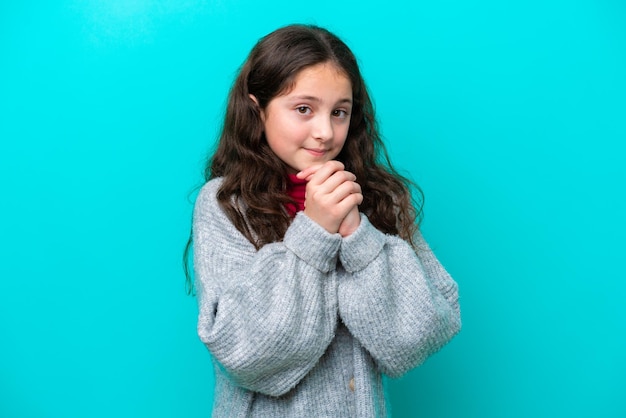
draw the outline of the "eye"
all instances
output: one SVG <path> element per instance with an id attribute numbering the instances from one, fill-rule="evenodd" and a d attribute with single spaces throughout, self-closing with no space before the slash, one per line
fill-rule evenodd
<path id="1" fill-rule="evenodd" d="M 342 119 L 343 119 L 347 118 L 349 114 L 348 113 L 346 110 L 342 109 L 336 109 L 332 112 L 332 116 Z"/>
<path id="2" fill-rule="evenodd" d="M 299 106 L 295 108 L 297 109 L 296 110 L 299 114 L 306 115 L 311 113 L 311 111 L 310 107 L 306 106 Z"/>

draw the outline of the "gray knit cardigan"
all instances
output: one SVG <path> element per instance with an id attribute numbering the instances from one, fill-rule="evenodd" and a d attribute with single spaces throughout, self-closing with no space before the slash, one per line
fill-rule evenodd
<path id="1" fill-rule="evenodd" d="M 196 201 L 193 220 L 194 266 L 199 307 L 198 334 L 211 353 L 215 372 L 215 393 L 212 417 L 316 418 L 327 417 L 386 417 L 387 413 L 381 374 L 396 377 L 417 366 L 451 339 L 461 329 L 457 285 L 437 260 L 421 236 L 417 236 L 417 255 L 409 244 L 396 236 L 387 235 L 374 228 L 365 215 L 361 214 L 361 224 L 353 234 L 345 238 L 328 232 L 301 212 L 296 215 L 282 241 L 265 245 L 258 251 L 231 223 L 217 202 L 216 194 L 222 179 L 214 179 L 203 187 Z"/>

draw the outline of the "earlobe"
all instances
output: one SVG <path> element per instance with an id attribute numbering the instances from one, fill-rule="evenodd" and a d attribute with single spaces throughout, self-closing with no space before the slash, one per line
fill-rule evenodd
<path id="1" fill-rule="evenodd" d="M 263 122 L 265 121 L 265 117 L 264 112 L 261 108 L 257 99 L 253 94 L 249 94 L 249 98 L 254 102 L 259 111 L 259 113 Z"/>
<path id="2" fill-rule="evenodd" d="M 257 98 L 252 94 L 250 94 L 248 95 L 251 100 L 258 106 L 259 104 Z"/>

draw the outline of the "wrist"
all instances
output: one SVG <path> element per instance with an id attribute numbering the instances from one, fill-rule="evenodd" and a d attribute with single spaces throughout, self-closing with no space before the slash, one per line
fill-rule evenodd
<path id="1" fill-rule="evenodd" d="M 361 221 L 360 214 L 356 206 L 344 219 L 340 225 L 338 229 L 338 233 L 344 238 L 349 236 L 353 233 L 359 228 Z"/>
<path id="2" fill-rule="evenodd" d="M 307 211 L 306 206 L 303 212 L 307 217 L 331 234 L 337 234 L 340 228 L 342 222 L 338 223 L 336 221 L 330 220 L 323 216 L 315 216 L 318 214 L 313 211 Z"/>

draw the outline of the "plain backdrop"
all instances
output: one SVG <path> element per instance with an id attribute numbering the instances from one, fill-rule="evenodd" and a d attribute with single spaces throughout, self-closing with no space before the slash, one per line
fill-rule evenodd
<path id="1" fill-rule="evenodd" d="M 198 0 L 37 0 L 28 2 L 1 2 L 0 18 L 0 416 L 9 418 L 86 417 L 208 417 L 212 400 L 213 378 L 209 354 L 195 334 L 196 299 L 186 296 L 180 257 L 189 232 L 194 191 L 202 182 L 202 165 L 219 131 L 226 95 L 239 66 L 257 39 L 280 26 L 295 22 L 321 24 L 340 35 L 356 53 L 375 101 L 382 131 L 396 166 L 420 184 L 426 196 L 424 234 L 460 285 L 463 332 L 422 366 L 388 385 L 394 417 L 626 417 L 626 277 L 624 273 L 626 98 L 626 5 L 616 0 L 441 1 L 437 2 Z"/>

